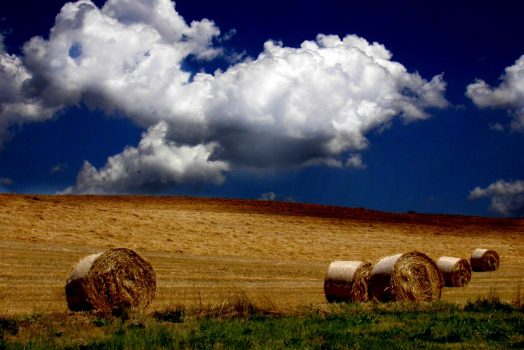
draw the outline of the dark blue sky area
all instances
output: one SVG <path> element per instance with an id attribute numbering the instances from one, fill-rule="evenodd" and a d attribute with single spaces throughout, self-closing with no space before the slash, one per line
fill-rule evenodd
<path id="1" fill-rule="evenodd" d="M 181 0 L 176 2 L 176 10 L 188 22 L 205 18 L 212 19 L 223 34 L 231 30 L 236 31 L 230 40 L 214 44 L 223 46 L 228 53 L 242 53 L 256 59 L 267 39 L 280 40 L 285 47 L 297 47 L 305 40 L 314 40 L 317 34 L 355 35 L 383 44 L 409 72 L 417 72 L 427 80 L 442 73 L 447 86 L 445 94 L 449 106 L 443 109 L 429 108 L 430 119 L 408 123 L 396 118 L 387 128 L 368 132 L 369 147 L 359 152 L 365 165 L 363 169 L 318 166 L 251 170 L 240 167 L 225 173 L 225 182 L 221 184 L 180 185 L 161 192 L 171 194 L 249 198 L 258 198 L 264 193 L 275 193 L 275 199 L 340 205 L 390 211 L 405 211 L 481 215 L 500 215 L 489 209 L 490 197 L 477 200 L 468 199 L 470 192 L 478 186 L 484 188 L 501 179 L 510 182 L 524 179 L 524 133 L 506 128 L 502 131 L 491 130 L 493 125 L 506 125 L 512 120 L 506 109 L 479 109 L 465 94 L 467 86 L 479 78 L 494 86 L 500 84 L 498 79 L 524 52 L 522 21 L 524 3 L 516 1 L 228 1 Z M 0 190 L 24 193 L 54 193 L 74 184 L 85 159 L 98 169 L 105 164 L 108 157 L 120 153 L 127 146 L 136 146 L 145 128 L 122 115 L 108 115 L 80 104 L 61 111 L 52 120 L 10 125 L 10 138 L 0 151 Z M 22 45 L 34 35 L 47 36 L 64 1 L 39 1 L 19 0 L 0 2 L 0 27 L 7 53 L 20 55 Z M 211 73 L 217 68 L 225 69 L 230 65 L 222 57 L 209 62 L 190 60 L 183 66 L 195 73 L 201 70 Z M 93 1 L 100 7 L 106 1 Z M 509 213 L 519 215 L 521 208 Z"/>

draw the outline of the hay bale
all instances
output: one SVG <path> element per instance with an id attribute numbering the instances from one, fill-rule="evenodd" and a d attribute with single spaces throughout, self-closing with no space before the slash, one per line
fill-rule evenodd
<path id="1" fill-rule="evenodd" d="M 92 254 L 81 259 L 67 279 L 65 290 L 69 309 L 73 311 L 88 311 L 92 310 L 116 313 L 122 312 L 130 308 L 141 307 L 147 307 L 155 296 L 156 288 L 156 276 L 151 264 L 132 250 L 124 248 L 115 248 L 99 254 Z"/>
<path id="2" fill-rule="evenodd" d="M 329 267 L 324 282 L 324 290 L 326 298 L 328 302 L 347 302 L 351 301 L 358 302 L 364 302 L 368 300 L 368 286 L 369 276 L 372 266 L 371 262 L 351 261 L 333 261 Z"/>
<path id="3" fill-rule="evenodd" d="M 471 267 L 468 261 L 464 259 L 453 257 L 442 256 L 438 259 L 436 263 L 438 268 L 441 273 L 444 280 L 445 286 L 450 287 L 462 287 L 468 284 L 471 279 Z"/>
<path id="4" fill-rule="evenodd" d="M 424 254 L 419 252 L 414 251 L 412 252 L 385 257 L 376 262 L 373 267 L 371 273 L 368 288 L 370 299 L 378 301 L 434 301 L 440 299 L 443 286 L 443 280 L 434 261 Z"/>
<path id="5" fill-rule="evenodd" d="M 498 253 L 493 250 L 485 249 L 475 249 L 471 256 L 470 263 L 473 271 L 479 272 L 488 271 L 494 271 L 498 269 L 500 262 Z"/>

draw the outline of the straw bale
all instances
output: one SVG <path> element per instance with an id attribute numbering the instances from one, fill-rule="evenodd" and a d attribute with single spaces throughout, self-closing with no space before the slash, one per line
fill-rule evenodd
<path id="1" fill-rule="evenodd" d="M 424 254 L 419 252 L 414 251 L 412 252 L 385 257 L 376 262 L 373 267 L 371 273 L 368 288 L 370 299 L 378 301 L 434 301 L 440 299 L 443 286 L 443 280 L 434 261 Z"/>
<path id="2" fill-rule="evenodd" d="M 329 267 L 324 282 L 324 290 L 326 298 L 328 302 L 364 302 L 368 300 L 368 286 L 369 276 L 372 266 L 371 262 L 351 261 L 333 261 Z"/>
<path id="3" fill-rule="evenodd" d="M 444 280 L 445 286 L 450 287 L 462 287 L 468 284 L 471 279 L 471 267 L 468 261 L 464 259 L 453 257 L 443 256 L 438 259 L 436 263 L 438 268 L 441 273 Z"/>
<path id="4" fill-rule="evenodd" d="M 499 254 L 496 251 L 487 249 L 479 249 L 474 250 L 471 256 L 470 262 L 473 271 L 479 272 L 488 271 L 493 271 L 497 270 L 500 264 Z"/>
<path id="5" fill-rule="evenodd" d="M 67 279 L 65 290 L 69 309 L 73 311 L 90 311 L 90 310 L 119 313 L 130 308 L 141 307 L 147 307 L 155 296 L 156 288 L 156 276 L 151 264 L 132 250 L 125 248 L 115 248 L 102 253 L 89 255 L 81 259 Z"/>

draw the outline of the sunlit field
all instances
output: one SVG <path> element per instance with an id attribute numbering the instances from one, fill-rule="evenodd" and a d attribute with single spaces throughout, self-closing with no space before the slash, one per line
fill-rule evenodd
<path id="1" fill-rule="evenodd" d="M 232 293 L 240 291 L 256 302 L 270 304 L 276 309 L 289 310 L 306 305 L 325 303 L 323 291 L 323 277 L 331 260 L 375 260 L 382 256 L 415 250 L 423 252 L 434 258 L 444 255 L 468 258 L 474 248 L 489 248 L 498 251 L 501 261 L 500 269 L 494 272 L 474 273 L 470 284 L 463 288 L 444 288 L 442 300 L 463 304 L 472 299 L 496 296 L 507 302 L 518 302 L 524 282 L 524 220 L 435 215 L 389 214 L 358 209 L 272 202 L 170 197 L 48 196 L 0 195 L 0 314 L 7 315 L 35 312 L 54 312 L 67 310 L 64 292 L 65 280 L 76 262 L 83 256 L 113 247 L 127 247 L 135 250 L 151 262 L 157 274 L 157 296 L 151 306 L 151 310 L 160 310 L 173 305 L 191 306 L 218 303 Z"/>

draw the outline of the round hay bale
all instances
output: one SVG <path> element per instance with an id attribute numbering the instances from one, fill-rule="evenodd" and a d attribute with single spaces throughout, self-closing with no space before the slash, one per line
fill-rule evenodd
<path id="1" fill-rule="evenodd" d="M 434 261 L 424 254 L 419 252 L 414 251 L 412 252 L 385 257 L 376 262 L 372 269 L 368 286 L 369 294 L 371 299 L 379 301 L 425 301 L 430 302 L 440 299 L 443 286 L 443 279 Z"/>
<path id="2" fill-rule="evenodd" d="M 155 296 L 156 288 L 156 276 L 151 264 L 132 250 L 125 248 L 115 248 L 99 254 L 94 254 L 84 257 L 78 262 L 73 271 L 68 277 L 65 289 L 68 306 L 71 311 L 88 311 L 92 310 L 119 313 L 129 308 L 142 307 L 147 307 Z"/>
<path id="3" fill-rule="evenodd" d="M 493 250 L 485 249 L 475 249 L 471 256 L 470 263 L 473 271 L 479 272 L 488 271 L 493 271 L 497 270 L 500 264 L 499 254 Z"/>
<path id="4" fill-rule="evenodd" d="M 441 273 L 444 280 L 445 286 L 450 287 L 462 287 L 468 284 L 471 279 L 471 267 L 468 261 L 464 259 L 453 257 L 442 256 L 438 259 L 436 263 L 438 268 Z"/>
<path id="5" fill-rule="evenodd" d="M 370 262 L 353 261 L 333 261 L 329 267 L 324 282 L 324 290 L 326 299 L 329 303 L 336 302 L 364 302 L 368 300 L 368 283 L 372 265 Z"/>

